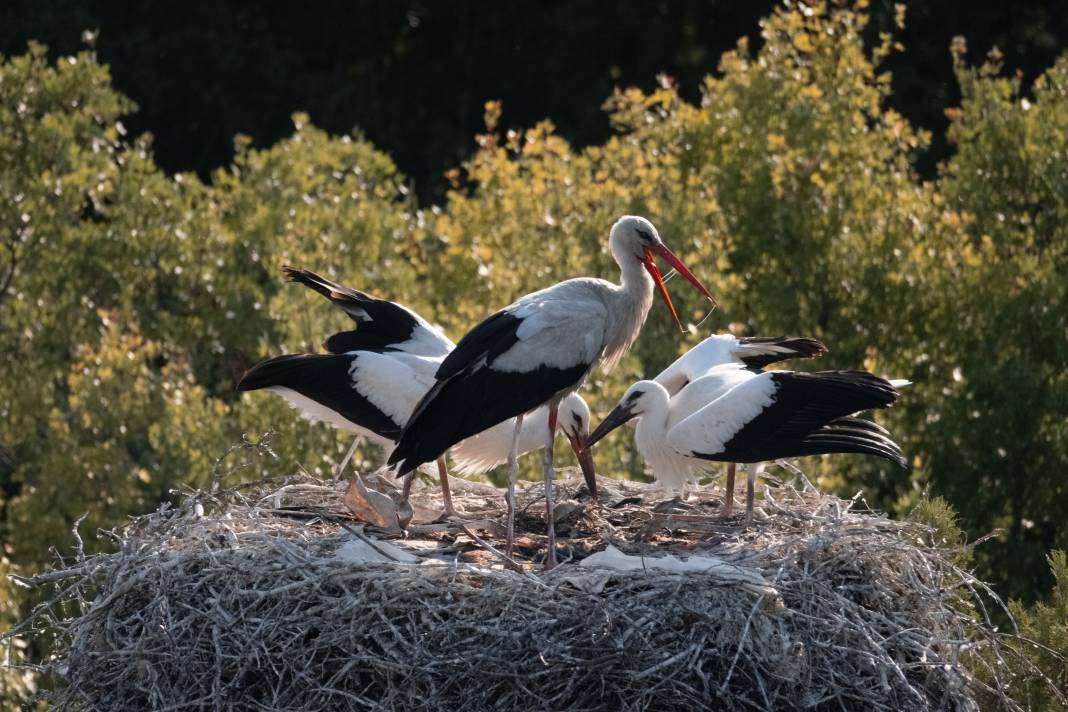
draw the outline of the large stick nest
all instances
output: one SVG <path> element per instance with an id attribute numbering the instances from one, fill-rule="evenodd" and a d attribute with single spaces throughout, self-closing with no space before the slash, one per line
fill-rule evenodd
<path id="1" fill-rule="evenodd" d="M 417 485 L 413 497 L 415 516 L 406 536 L 360 523 L 343 504 L 345 483 L 299 477 L 223 490 L 190 492 L 178 506 L 137 518 L 113 535 L 114 553 L 78 555 L 28 582 L 56 591 L 16 633 L 51 639 L 56 655 L 41 666 L 60 680 L 47 697 L 56 710 L 614 709 L 623 710 L 734 709 L 976 709 L 976 695 L 990 695 L 1011 709 L 1015 703 L 977 679 L 995 679 L 1001 647 L 983 608 L 982 584 L 954 564 L 954 552 L 933 542 L 930 528 L 864 512 L 862 503 L 789 487 L 768 488 L 752 527 L 720 515 L 722 492 L 706 490 L 682 503 L 645 484 L 601 480 L 602 508 L 593 508 L 577 480 L 565 480 L 558 490 L 558 529 L 565 563 L 548 573 L 535 562 L 544 544 L 541 486 L 521 490 L 516 571 L 500 552 L 501 493 L 489 486 L 454 480 L 456 505 L 472 517 L 466 524 L 432 521 L 441 505 L 434 488 Z M 386 491 L 392 484 L 370 478 L 371 487 Z"/>

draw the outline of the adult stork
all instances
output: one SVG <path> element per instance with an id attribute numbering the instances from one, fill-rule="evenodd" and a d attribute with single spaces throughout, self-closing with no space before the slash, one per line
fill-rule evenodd
<path id="1" fill-rule="evenodd" d="M 828 349 L 822 342 L 814 338 L 789 336 L 767 337 L 739 337 L 729 334 L 711 335 L 689 350 L 661 372 L 653 379 L 667 390 L 669 396 L 674 397 L 689 383 L 706 374 L 713 368 L 730 363 L 738 363 L 757 371 L 771 364 L 793 358 L 808 358 L 817 357 L 827 353 Z M 736 463 L 730 462 L 727 466 L 727 479 L 725 491 L 725 515 L 730 516 L 733 511 L 736 469 Z"/>
<path id="2" fill-rule="evenodd" d="M 515 456 L 525 414 L 543 405 L 548 405 L 548 426 L 543 466 L 548 534 L 547 567 L 556 563 L 553 511 L 553 441 L 560 400 L 580 387 L 589 372 L 599 362 L 608 372 L 634 342 L 650 310 L 654 286 L 659 290 L 677 324 L 682 328 L 654 259 L 659 254 L 714 304 L 707 289 L 664 244 L 652 223 L 642 217 L 624 216 L 611 227 L 608 246 L 621 271 L 621 285 L 594 278 L 573 278 L 521 298 L 477 325 L 462 338 L 435 374 L 436 382 L 421 400 L 390 457 L 389 464 L 398 464 L 398 476 L 434 459 L 453 444 L 515 416 L 509 465 L 507 547 L 510 554 L 514 543 L 514 500 L 517 469 Z"/>
<path id="3" fill-rule="evenodd" d="M 590 447 L 630 418 L 639 418 L 635 434 L 636 445 L 659 483 L 676 488 L 701 472 L 706 461 L 753 463 L 747 478 L 747 524 L 752 518 L 754 484 L 763 462 L 814 454 L 853 453 L 875 455 L 907 468 L 903 452 L 882 427 L 853 415 L 858 412 L 889 407 L 900 395 L 892 382 L 864 371 L 785 372 L 781 371 L 754 372 L 737 363 L 717 367 L 683 387 L 674 397 L 657 381 L 639 381 L 631 386 L 611 413 L 598 426 L 587 441 Z"/>
<path id="4" fill-rule="evenodd" d="M 306 417 L 358 435 L 340 467 L 345 467 L 361 437 L 390 451 L 418 401 L 433 382 L 433 375 L 444 357 L 454 346 L 446 336 L 407 307 L 354 290 L 307 271 L 285 268 L 287 277 L 320 293 L 358 322 L 358 329 L 335 334 L 323 342 L 328 354 L 285 355 L 265 360 L 248 371 L 237 386 L 240 391 L 267 389 L 279 394 Z M 587 482 L 595 482 L 592 457 L 584 446 L 590 420 L 588 405 L 576 394 L 563 403 L 565 416 L 558 428 L 571 442 Z M 498 438 L 488 437 L 459 443 L 453 450 L 467 473 L 484 472 L 508 457 L 508 444 L 501 446 Z M 446 512 L 454 516 L 444 455 L 436 459 Z M 521 453 L 541 447 L 542 437 L 534 445 L 529 437 Z M 547 412 L 535 414 L 532 422 L 545 422 Z"/>

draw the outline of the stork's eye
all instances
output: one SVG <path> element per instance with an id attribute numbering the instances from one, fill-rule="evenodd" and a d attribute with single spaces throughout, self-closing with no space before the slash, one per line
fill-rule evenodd
<path id="1" fill-rule="evenodd" d="M 632 393 L 627 399 L 628 403 L 634 403 L 642 396 L 644 392 L 639 390 Z"/>
<path id="2" fill-rule="evenodd" d="M 636 228 L 636 231 L 642 241 L 651 244 L 653 243 L 653 238 L 651 233 L 640 228 Z"/>

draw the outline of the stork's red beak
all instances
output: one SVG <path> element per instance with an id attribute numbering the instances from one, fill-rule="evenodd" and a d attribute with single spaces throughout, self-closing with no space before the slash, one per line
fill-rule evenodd
<path id="1" fill-rule="evenodd" d="M 650 248 L 645 248 L 643 264 L 651 276 L 657 288 L 681 331 L 685 331 L 679 318 L 654 259 L 653 255 L 654 251 L 658 254 L 699 291 L 704 296 L 711 302 L 713 309 L 717 306 L 716 300 L 704 286 L 672 252 L 664 244 Z"/>

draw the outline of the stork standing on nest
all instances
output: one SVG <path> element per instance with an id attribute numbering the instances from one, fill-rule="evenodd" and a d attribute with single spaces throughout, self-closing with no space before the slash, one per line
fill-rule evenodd
<path id="1" fill-rule="evenodd" d="M 746 523 L 752 519 L 753 485 L 764 462 L 813 454 L 852 453 L 875 455 L 907 468 L 903 452 L 884 429 L 872 422 L 853 416 L 856 412 L 889 407 L 899 395 L 893 382 L 863 371 L 830 371 L 806 373 L 785 371 L 753 372 L 738 363 L 719 366 L 683 387 L 674 397 L 657 381 L 639 381 L 630 387 L 613 411 L 598 425 L 587 442 L 591 447 L 608 433 L 633 418 L 640 417 L 635 433 L 636 445 L 659 482 L 677 488 L 702 471 L 704 461 L 754 463 L 748 474 Z"/>
<path id="2" fill-rule="evenodd" d="M 759 371 L 770 364 L 793 358 L 808 358 L 817 357 L 827 353 L 828 349 L 821 341 L 812 338 L 788 336 L 772 337 L 739 337 L 729 334 L 711 335 L 686 352 L 653 379 L 665 388 L 669 396 L 673 398 L 687 385 L 708 373 L 713 368 L 731 363 L 740 364 L 755 371 Z M 733 511 L 736 469 L 736 463 L 730 462 L 727 467 L 727 478 L 725 492 L 725 515 L 730 516 Z"/>
<path id="3" fill-rule="evenodd" d="M 571 279 L 523 297 L 480 323 L 464 336 L 435 374 L 436 382 L 421 400 L 389 459 L 401 475 L 440 456 L 449 446 L 514 416 L 516 420 L 509 459 L 507 550 L 511 554 L 514 542 L 514 498 L 517 475 L 516 454 L 524 415 L 542 405 L 549 406 L 548 425 L 543 466 L 548 534 L 547 567 L 556 563 L 552 484 L 553 476 L 553 441 L 560 400 L 580 387 L 590 370 L 600 362 L 606 371 L 616 364 L 636 338 L 650 310 L 654 285 L 660 292 L 677 323 L 681 326 L 654 259 L 659 254 L 714 304 L 712 296 L 662 241 L 653 225 L 643 217 L 626 216 L 612 225 L 608 246 L 621 271 L 621 285 L 594 278 Z"/>
<path id="4" fill-rule="evenodd" d="M 250 369 L 237 385 L 240 391 L 267 389 L 278 394 L 307 417 L 358 434 L 338 470 L 343 472 L 361 437 L 390 451 L 420 398 L 434 382 L 433 375 L 454 345 L 443 333 L 407 307 L 360 292 L 307 271 L 285 267 L 287 277 L 322 294 L 359 324 L 358 329 L 334 334 L 323 343 L 328 354 L 286 355 L 268 359 Z M 571 442 L 587 482 L 595 482 L 592 458 L 585 445 L 590 419 L 588 405 L 575 393 L 562 403 L 564 416 L 558 428 Z M 452 450 L 465 473 L 481 473 L 508 459 L 509 445 L 491 433 L 461 442 Z M 436 459 L 446 513 L 454 515 L 444 455 Z M 519 454 L 541 447 L 544 439 L 540 430 L 535 437 L 524 437 Z M 530 425 L 546 420 L 548 412 L 533 414 Z"/>

